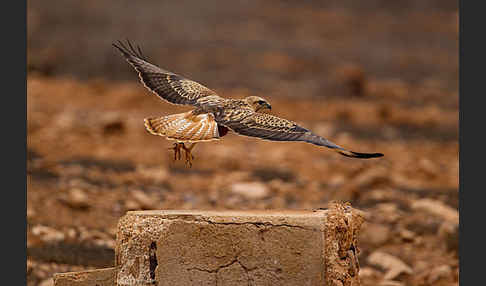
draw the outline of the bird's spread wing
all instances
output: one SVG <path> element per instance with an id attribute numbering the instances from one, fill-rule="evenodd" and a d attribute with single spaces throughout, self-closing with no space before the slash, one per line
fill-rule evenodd
<path id="1" fill-rule="evenodd" d="M 314 134 L 310 131 L 302 127 L 291 121 L 268 114 L 264 113 L 257 113 L 250 110 L 241 111 L 239 112 L 233 112 L 234 116 L 229 115 L 224 118 L 217 120 L 218 124 L 224 125 L 236 133 L 242 135 L 275 141 L 302 141 L 325 147 L 330 148 L 347 157 L 362 158 L 371 158 L 384 156 L 380 153 L 359 153 L 347 150 L 320 136 Z"/>
<path id="2" fill-rule="evenodd" d="M 119 50 L 125 58 L 135 69 L 139 74 L 139 76 L 144 86 L 156 94 L 163 99 L 171 103 L 185 105 L 197 105 L 197 100 L 207 96 L 217 96 L 215 92 L 198 83 L 168 71 L 162 69 L 148 62 L 138 46 L 136 51 L 127 39 L 128 48 L 120 41 L 116 44 L 112 45 Z"/>

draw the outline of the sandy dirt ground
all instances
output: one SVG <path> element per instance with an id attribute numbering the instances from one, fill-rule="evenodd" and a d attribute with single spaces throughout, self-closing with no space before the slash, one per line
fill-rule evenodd
<path id="1" fill-rule="evenodd" d="M 74 40 L 60 44 L 61 35 L 74 27 L 74 20 L 59 28 L 56 38 L 45 30 L 48 24 L 59 27 L 62 3 L 50 12 L 38 1 L 30 1 L 27 94 L 28 161 L 27 166 L 27 285 L 52 285 L 52 273 L 108 267 L 114 264 L 114 246 L 117 220 L 129 210 L 172 209 L 313 209 L 326 206 L 333 200 L 347 201 L 364 212 L 366 221 L 362 227 L 359 244 L 360 277 L 362 285 L 458 285 L 458 186 L 459 182 L 457 24 L 457 9 L 421 7 L 403 12 L 397 7 L 371 11 L 361 7 L 359 11 L 335 7 L 317 9 L 313 6 L 270 1 L 257 9 L 238 4 L 248 18 L 234 17 L 227 6 L 201 11 L 221 17 L 217 29 L 194 36 L 184 42 L 181 33 L 157 31 L 173 41 L 166 45 L 144 34 L 137 37 L 145 52 L 154 62 L 206 85 L 222 96 L 236 98 L 254 95 L 265 97 L 272 105 L 272 114 L 292 120 L 342 146 L 358 152 L 382 152 L 384 158 L 365 160 L 351 159 L 311 144 L 271 142 L 229 134 L 219 141 L 198 144 L 194 150 L 195 162 L 190 169 L 181 161 L 174 162 L 168 149 L 172 142 L 148 133 L 143 126 L 144 117 L 188 111 L 189 107 L 174 106 L 160 100 L 141 85 L 136 75 L 109 44 L 122 33 L 113 25 L 109 36 L 92 33 L 93 49 L 75 42 L 88 36 L 82 33 Z M 75 19 L 88 13 L 100 22 L 89 22 L 89 27 L 106 23 L 94 1 L 87 1 L 69 16 Z M 192 29 L 199 23 L 213 23 L 196 17 L 193 22 L 181 24 L 181 29 Z M 149 20 L 128 29 L 148 30 Z M 159 20 L 170 24 L 181 11 Z M 200 7 L 185 10 L 191 15 Z M 157 15 L 144 14 L 154 21 Z"/>

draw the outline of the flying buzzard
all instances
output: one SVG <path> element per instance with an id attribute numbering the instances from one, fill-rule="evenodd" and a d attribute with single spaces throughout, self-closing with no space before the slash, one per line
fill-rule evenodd
<path id="1" fill-rule="evenodd" d="M 188 112 L 144 119 L 146 129 L 152 134 L 162 136 L 176 141 L 173 148 L 175 160 L 181 159 L 181 148 L 185 151 L 186 163 L 191 167 L 193 158 L 191 151 L 197 142 L 216 140 L 220 139 L 230 131 L 242 135 L 275 141 L 302 141 L 329 148 L 347 157 L 360 158 L 372 158 L 384 156 L 380 153 L 359 153 L 347 150 L 319 136 L 289 120 L 277 117 L 260 111 L 271 108 L 270 103 L 261 97 L 255 96 L 250 96 L 243 99 L 228 99 L 220 97 L 213 91 L 198 83 L 149 63 L 142 53 L 140 47 L 134 48 L 127 39 L 128 48 L 121 41 L 113 45 L 136 70 L 144 86 L 161 98 L 173 104 L 186 105 L 191 105 L 195 108 Z M 190 147 L 184 146 L 186 142 L 192 143 Z"/>

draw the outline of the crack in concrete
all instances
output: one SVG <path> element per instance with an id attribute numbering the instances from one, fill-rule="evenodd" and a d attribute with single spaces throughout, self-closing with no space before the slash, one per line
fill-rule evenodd
<path id="1" fill-rule="evenodd" d="M 215 225 L 253 225 L 257 227 L 258 228 L 263 226 L 266 227 L 281 227 L 296 228 L 306 230 L 315 231 L 317 230 L 313 228 L 309 228 L 297 225 L 283 224 L 273 224 L 269 222 L 216 222 L 209 220 L 203 219 L 201 219 L 196 221 L 199 221 L 204 222 Z"/>
<path id="2" fill-rule="evenodd" d="M 193 267 L 186 270 L 196 270 L 205 272 L 210 273 L 216 273 L 220 270 L 222 269 L 230 266 L 237 262 L 239 262 L 237 257 L 230 262 L 226 264 L 222 265 L 215 269 L 210 270 L 206 269 L 199 268 L 197 267 Z"/>
<path id="3" fill-rule="evenodd" d="M 157 284 L 156 275 L 156 273 L 155 272 L 158 265 L 158 262 L 156 254 L 157 248 L 156 242 L 154 241 L 150 244 L 149 251 L 149 270 L 150 278 L 152 279 L 152 283 L 153 285 Z"/>
<path id="4" fill-rule="evenodd" d="M 252 269 L 249 269 L 241 263 L 238 259 L 238 258 L 237 256 L 237 261 L 240 266 L 244 269 L 247 279 L 248 286 L 250 286 L 250 280 L 249 271 L 256 269 L 256 267 Z"/>
<path id="5" fill-rule="evenodd" d="M 238 263 L 245 272 L 248 285 L 250 285 L 250 277 L 249 272 L 256 269 L 258 267 L 250 268 L 246 267 L 240 260 L 239 262 L 239 256 L 236 256 L 232 261 L 226 264 L 222 265 L 215 269 L 204 269 L 196 267 L 189 268 L 186 270 L 190 271 L 195 270 L 210 273 L 214 273 L 217 275 L 219 271 L 223 269 L 231 266 L 236 263 Z M 218 280 L 216 276 L 216 286 Z"/>
<path id="6" fill-rule="evenodd" d="M 276 227 L 285 227 L 302 229 L 304 230 L 317 231 L 318 229 L 311 227 L 306 227 L 298 225 L 286 224 L 287 223 L 278 224 L 274 224 L 270 222 L 216 222 L 209 219 L 201 215 L 175 215 L 164 218 L 169 221 L 185 221 L 204 222 L 215 225 L 253 225 L 257 227 L 265 226 Z"/>

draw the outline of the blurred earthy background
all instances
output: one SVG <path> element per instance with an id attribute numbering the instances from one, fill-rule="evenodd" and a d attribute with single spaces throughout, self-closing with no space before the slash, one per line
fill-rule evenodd
<path id="1" fill-rule="evenodd" d="M 458 285 L 458 2 L 453 0 L 361 1 L 107 1 L 29 0 L 27 13 L 28 27 L 28 74 L 27 83 L 28 126 L 27 263 L 28 285 L 52 285 L 52 273 L 113 266 L 116 223 L 128 210 L 151 209 L 309 209 L 324 207 L 332 200 L 345 200 L 365 212 L 366 220 L 360 236 L 360 277 L 363 285 Z M 172 142 L 145 132 L 143 117 L 181 112 L 189 109 L 164 103 L 143 87 L 134 71 L 110 44 L 127 38 L 139 45 L 152 62 L 203 84 L 227 97 L 264 96 L 272 103 L 272 113 L 293 120 L 340 145 L 359 152 L 382 152 L 386 157 L 372 160 L 350 159 L 313 145 L 300 143 L 275 143 L 231 135 L 218 142 L 199 144 L 195 149 L 195 162 L 192 168 L 185 167 L 183 161 L 173 162 L 168 150 Z"/>

